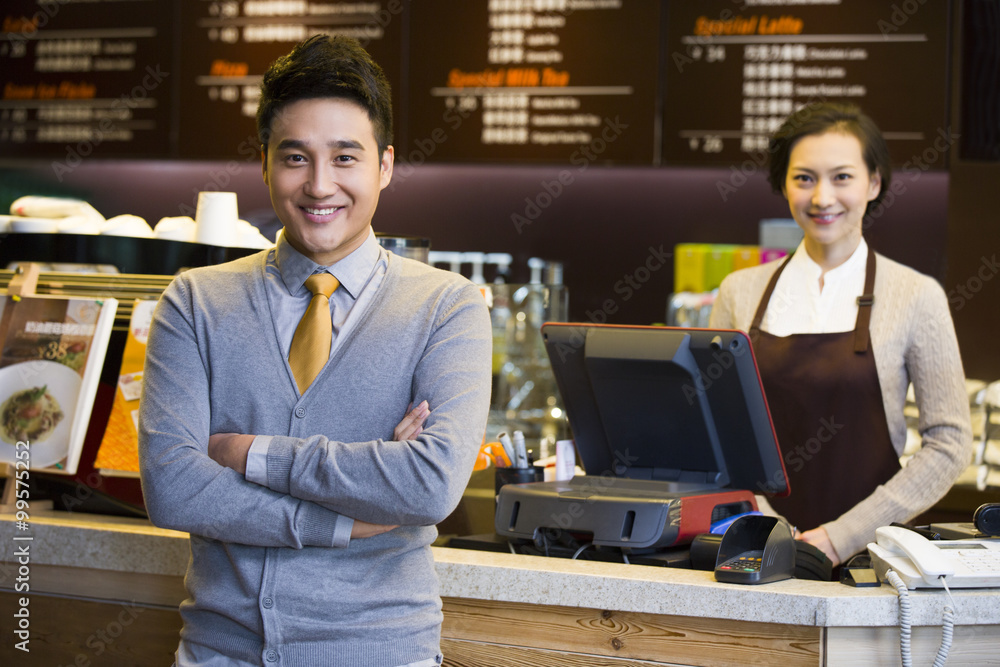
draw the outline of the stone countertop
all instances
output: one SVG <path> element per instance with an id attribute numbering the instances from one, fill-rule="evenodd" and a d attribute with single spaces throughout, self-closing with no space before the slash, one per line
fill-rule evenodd
<path id="1" fill-rule="evenodd" d="M 897 626 L 898 608 L 895 590 L 887 585 L 877 588 L 853 588 L 836 583 L 792 579 L 763 585 L 751 586 L 716 582 L 711 572 L 640 565 L 629 565 L 433 547 L 443 597 L 501 601 L 683 616 L 745 620 L 819 627 Z M 31 536 L 31 565 L 71 567 L 182 578 L 190 555 L 187 533 L 156 528 L 144 520 L 57 512 L 32 512 L 29 531 L 17 531 L 12 514 L 0 514 L 0 541 L 3 545 L 1 560 L 14 563 L 14 537 Z M 1000 624 L 1000 589 L 961 589 L 953 591 L 957 625 Z M 939 625 L 948 596 L 943 591 L 911 591 L 913 625 Z M 0 585 L 10 589 L 9 581 Z"/>

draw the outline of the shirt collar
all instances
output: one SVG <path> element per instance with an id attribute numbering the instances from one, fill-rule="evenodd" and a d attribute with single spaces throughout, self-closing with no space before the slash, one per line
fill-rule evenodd
<path id="1" fill-rule="evenodd" d="M 863 236 L 858 246 L 849 258 L 839 266 L 829 270 L 824 275 L 822 268 L 808 254 L 805 248 L 805 241 L 801 241 L 789 262 L 789 268 L 816 280 L 823 274 L 824 284 L 840 281 L 854 275 L 859 271 L 865 270 L 868 251 L 868 246 Z"/>
<path id="2" fill-rule="evenodd" d="M 369 235 L 359 247 L 347 256 L 330 266 L 320 265 L 300 253 L 288 243 L 282 230 L 276 243 L 275 256 L 275 263 L 281 276 L 282 281 L 290 294 L 295 294 L 301 290 L 306 279 L 314 273 L 327 271 L 336 277 L 344 288 L 353 298 L 357 298 L 371 274 L 383 251 L 373 232 L 370 228 Z"/>

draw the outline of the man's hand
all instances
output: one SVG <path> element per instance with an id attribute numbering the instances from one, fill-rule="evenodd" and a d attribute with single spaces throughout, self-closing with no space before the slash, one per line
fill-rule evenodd
<path id="1" fill-rule="evenodd" d="M 820 549 L 832 562 L 833 566 L 839 565 L 841 560 L 833 546 L 825 529 L 822 526 L 799 534 L 796 537 Z"/>
<path id="2" fill-rule="evenodd" d="M 352 539 L 372 537 L 389 531 L 399 526 L 373 524 L 355 519 L 353 525 L 351 535 Z"/>
<path id="3" fill-rule="evenodd" d="M 209 437 L 208 456 L 221 465 L 233 469 L 242 475 L 246 474 L 246 464 L 248 453 L 255 436 L 235 433 L 218 433 Z"/>
<path id="4" fill-rule="evenodd" d="M 426 400 L 408 412 L 394 430 L 394 441 L 408 440 L 417 437 L 422 431 L 422 427 L 430 411 Z"/>
<path id="5" fill-rule="evenodd" d="M 423 424 L 430 412 L 427 401 L 422 401 L 417 407 L 408 411 L 399 424 L 395 427 L 393 439 L 397 441 L 412 439 L 421 433 Z M 351 539 L 372 537 L 385 533 L 399 526 L 374 524 L 355 519 L 352 528 Z"/>

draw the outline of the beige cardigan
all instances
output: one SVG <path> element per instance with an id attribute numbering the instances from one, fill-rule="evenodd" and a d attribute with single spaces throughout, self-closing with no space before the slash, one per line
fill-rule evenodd
<path id="1" fill-rule="evenodd" d="M 971 430 L 969 404 L 959 350 L 945 292 L 935 280 L 881 255 L 877 255 L 875 297 L 870 326 L 871 337 L 891 441 L 898 454 L 902 454 L 906 439 L 906 425 L 903 411 L 909 382 L 913 383 L 919 414 L 920 450 L 886 483 L 875 489 L 870 496 L 835 520 L 823 525 L 838 555 L 845 559 L 867 547 L 877 527 L 910 520 L 940 500 L 971 460 Z M 780 264 L 780 260 L 738 271 L 724 279 L 710 317 L 712 327 L 748 330 L 767 283 Z M 761 510 L 774 513 L 764 501 Z M 777 421 L 782 415 L 771 415 Z"/>

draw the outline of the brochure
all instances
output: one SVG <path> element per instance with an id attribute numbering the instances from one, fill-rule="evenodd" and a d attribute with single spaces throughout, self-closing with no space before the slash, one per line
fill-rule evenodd
<path id="1" fill-rule="evenodd" d="M 138 454 L 138 419 L 139 401 L 142 385 L 143 366 L 149 329 L 154 309 L 157 301 L 149 299 L 137 299 L 133 307 L 112 409 L 106 429 L 94 465 L 102 474 L 108 476 L 139 477 Z"/>
<path id="2" fill-rule="evenodd" d="M 30 469 L 69 474 L 76 473 L 117 308 L 117 299 L 71 298 L 45 295 L 17 296 L 8 295 L 0 298 L 0 462 L 14 463 L 17 442 L 28 442 Z"/>

